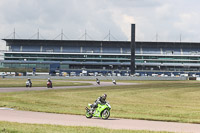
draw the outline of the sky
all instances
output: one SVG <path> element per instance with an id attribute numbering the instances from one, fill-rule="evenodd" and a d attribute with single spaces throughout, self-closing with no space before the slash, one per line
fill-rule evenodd
<path id="1" fill-rule="evenodd" d="M 61 31 L 63 31 L 63 39 L 77 40 L 85 38 L 84 36 L 86 32 L 86 39 L 89 40 L 109 40 L 108 35 L 110 31 L 110 40 L 119 41 L 125 41 L 130 40 L 131 34 L 131 24 L 136 24 L 136 41 L 156 41 L 179 42 L 180 40 L 183 42 L 200 42 L 200 12 L 199 8 L 200 2 L 199 0 L 0 0 L 0 39 L 6 38 L 10 39 L 14 37 L 13 33 L 15 29 L 15 39 L 37 39 L 37 33 L 39 30 L 39 39 L 61 39 Z M 0 50 L 5 50 L 6 48 L 5 42 L 1 40 L 0 43 Z"/>

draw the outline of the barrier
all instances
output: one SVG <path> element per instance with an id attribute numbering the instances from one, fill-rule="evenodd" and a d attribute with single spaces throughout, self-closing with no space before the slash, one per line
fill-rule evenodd
<path id="1" fill-rule="evenodd" d="M 121 80 L 133 80 L 137 81 L 142 80 L 149 80 L 160 81 L 160 80 L 164 81 L 164 80 L 168 81 L 172 80 L 171 81 L 175 80 L 179 81 L 177 80 L 188 80 L 188 77 L 160 77 L 144 76 L 134 76 L 136 77 L 130 76 L 65 76 L 67 77 L 61 76 L 52 76 L 46 75 L 43 75 L 39 76 L 33 76 L 30 78 L 35 79 L 46 79 L 50 77 L 52 79 L 62 79 L 79 80 L 96 80 L 97 77 L 100 80 L 110 80 L 115 79 L 116 81 Z M 9 78 L 26 78 L 29 76 L 16 76 L 14 77 L 10 76 L 6 76 Z"/>

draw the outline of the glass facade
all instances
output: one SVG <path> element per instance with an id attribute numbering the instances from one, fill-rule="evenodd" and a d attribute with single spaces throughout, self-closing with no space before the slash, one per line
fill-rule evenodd
<path id="1" fill-rule="evenodd" d="M 91 69 L 108 70 L 129 70 L 130 66 L 130 42 L 108 41 L 79 41 L 67 40 L 63 41 L 49 40 L 17 40 L 7 39 L 6 42 L 9 47 L 9 51 L 4 53 L 4 58 L 3 67 L 20 68 L 36 68 L 49 69 L 50 64 L 56 63 L 60 63 L 60 69 L 86 69 L 93 70 Z M 185 43 L 163 42 L 136 42 L 136 50 L 135 48 L 136 57 L 135 61 L 136 65 L 136 70 L 166 71 L 178 71 L 182 70 L 189 71 L 199 71 L 200 65 L 200 43 Z"/>

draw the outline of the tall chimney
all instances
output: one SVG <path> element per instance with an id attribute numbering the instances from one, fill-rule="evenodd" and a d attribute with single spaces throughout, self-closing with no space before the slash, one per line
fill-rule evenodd
<path id="1" fill-rule="evenodd" d="M 135 73 L 135 46 L 136 48 L 135 43 L 135 24 L 131 24 L 131 64 L 130 68 L 131 72 L 131 75 L 134 75 Z"/>

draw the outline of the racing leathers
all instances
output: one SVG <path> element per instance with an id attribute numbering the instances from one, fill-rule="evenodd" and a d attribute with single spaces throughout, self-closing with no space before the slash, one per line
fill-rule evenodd
<path id="1" fill-rule="evenodd" d="M 94 104 L 91 105 L 91 112 L 89 113 L 93 113 L 94 111 L 98 106 L 98 104 L 106 104 L 107 103 L 105 99 L 105 98 L 102 97 L 104 96 L 99 96 L 101 97 L 98 97 L 96 101 L 95 100 Z"/>

